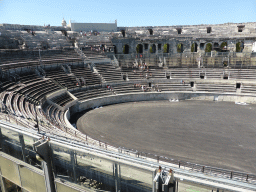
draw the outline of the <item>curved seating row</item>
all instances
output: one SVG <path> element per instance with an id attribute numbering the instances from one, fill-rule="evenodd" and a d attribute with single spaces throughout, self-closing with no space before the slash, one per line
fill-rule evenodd
<path id="1" fill-rule="evenodd" d="M 0 97 L 8 109 L 10 113 L 15 114 L 22 122 L 27 123 L 29 127 L 33 128 L 37 123 L 36 119 L 39 119 L 41 130 L 47 132 L 54 132 L 63 136 L 72 137 L 77 136 L 73 139 L 83 139 L 86 137 L 73 129 L 68 128 L 69 126 L 65 121 L 65 114 L 67 109 L 64 111 L 51 104 L 46 102 L 45 98 L 47 94 L 54 93 L 62 88 L 53 80 L 65 81 L 64 78 L 69 77 L 62 69 L 53 71 L 55 72 L 46 70 L 47 78 L 42 79 L 33 74 L 26 74 L 26 76 L 21 76 L 20 83 L 2 82 L 5 84 L 4 89 L 1 93 Z M 110 75 L 109 86 L 105 85 L 89 86 L 85 87 L 67 86 L 69 92 L 81 101 L 84 101 L 100 97 L 112 96 L 124 94 L 133 94 L 137 92 L 141 94 L 146 90 L 152 92 L 156 91 L 169 92 L 206 92 L 229 93 L 236 94 L 238 88 L 241 94 L 256 94 L 256 84 L 245 81 L 238 87 L 235 82 L 227 82 L 229 80 L 215 81 L 194 80 L 198 78 L 192 78 L 181 82 L 183 76 L 176 76 L 180 80 L 170 79 L 165 79 L 160 81 L 156 78 L 149 81 L 141 81 L 140 85 L 122 80 L 116 84 L 110 81 L 115 81 L 115 77 L 111 78 L 111 73 L 117 72 L 118 76 L 121 70 L 114 70 L 108 73 L 108 68 L 115 68 L 109 64 L 104 65 L 100 63 L 100 67 L 96 66 L 104 71 L 97 70 L 101 73 Z M 89 84 L 89 81 L 97 77 L 97 83 L 100 81 L 97 75 L 92 73 L 89 68 L 85 68 L 82 66 L 71 66 L 71 71 L 75 75 L 72 77 L 84 75 Z M 60 106 L 64 106 L 74 99 L 69 94 L 65 93 L 50 100 Z M 157 74 L 160 70 L 164 75 L 165 73 L 164 69 L 155 68 Z M 191 70 L 191 71 L 197 74 L 203 69 Z M 179 73 L 179 70 L 187 72 L 189 70 L 180 69 L 172 70 Z M 36 107 L 40 102 L 41 108 Z M 70 84 L 70 79 L 66 79 Z M 214 71 L 220 72 L 217 70 L 211 70 Z M 193 81 L 193 84 L 189 81 Z"/>

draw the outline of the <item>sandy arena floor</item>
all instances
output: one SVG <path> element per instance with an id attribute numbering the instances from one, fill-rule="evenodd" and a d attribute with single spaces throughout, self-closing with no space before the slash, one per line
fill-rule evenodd
<path id="1" fill-rule="evenodd" d="M 255 143 L 256 139 L 256 105 L 238 105 L 232 102 L 191 101 L 170 102 L 168 101 L 155 101 L 151 102 L 137 102 L 106 106 L 101 108 L 92 110 L 83 115 L 77 122 L 77 126 L 79 130 L 98 140 L 105 142 L 117 147 L 121 146 L 127 148 L 168 157 L 178 160 L 183 160 L 195 163 L 241 171 L 251 173 L 256 173 L 256 147 Z"/>

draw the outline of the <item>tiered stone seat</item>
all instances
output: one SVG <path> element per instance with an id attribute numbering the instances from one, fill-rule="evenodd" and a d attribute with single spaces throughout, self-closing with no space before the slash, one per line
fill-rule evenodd
<path id="1" fill-rule="evenodd" d="M 67 93 L 65 93 L 61 95 L 53 98 L 51 99 L 52 101 L 60 106 L 64 106 L 68 103 L 74 99 Z"/>
<path id="2" fill-rule="evenodd" d="M 44 81 L 37 82 L 33 84 L 31 84 L 19 90 L 18 93 L 24 96 L 29 96 L 29 97 L 34 99 L 39 102 L 44 98 L 44 96 L 61 88 L 58 86 L 50 80 L 42 80 Z"/>
<path id="3" fill-rule="evenodd" d="M 128 79 L 131 80 L 140 80 L 144 78 L 144 74 L 143 71 L 141 71 L 136 68 L 129 67 L 123 66 L 121 72 L 126 75 L 126 74 L 128 75 Z"/>
<path id="4" fill-rule="evenodd" d="M 254 84 L 244 83 L 243 82 L 241 89 L 241 93 L 255 94 L 256 92 L 256 86 Z"/>
<path id="5" fill-rule="evenodd" d="M 157 84 L 160 90 L 163 91 L 192 91 L 192 89 L 190 85 L 191 84 L 186 83 L 184 84 L 176 82 L 172 82 L 168 83 L 159 83 Z"/>
<path id="6" fill-rule="evenodd" d="M 229 69 L 230 77 L 232 79 L 248 79 L 255 80 L 256 78 L 256 70 L 254 69 Z"/>
<path id="7" fill-rule="evenodd" d="M 113 90 L 115 94 L 123 94 L 130 93 L 143 92 L 143 90 L 141 88 L 137 87 L 135 89 L 134 84 L 119 84 L 121 85 L 117 85 L 113 87 Z"/>
<path id="8" fill-rule="evenodd" d="M 58 68 L 54 70 L 45 70 L 46 72 L 46 78 L 51 78 L 55 80 L 60 83 L 63 87 L 67 87 L 69 89 L 74 88 L 78 85 L 75 84 L 77 84 L 76 77 L 71 74 L 67 75 L 61 68 Z"/>
<path id="9" fill-rule="evenodd" d="M 221 83 L 223 84 L 206 83 L 198 83 L 196 86 L 196 91 L 209 92 L 222 92 L 220 93 L 227 92 L 236 92 L 236 89 L 235 84 L 225 84 Z"/>
<path id="10" fill-rule="evenodd" d="M 98 75 L 92 72 L 89 68 L 81 66 L 71 66 L 72 73 L 78 78 L 84 77 L 83 78 L 85 79 L 86 83 L 86 85 L 92 85 L 101 84 L 101 81 Z"/>
<path id="11" fill-rule="evenodd" d="M 160 79 L 165 79 L 166 77 L 164 69 L 161 67 L 154 66 L 150 66 L 149 69 L 149 73 L 153 75 L 151 76 L 149 76 L 149 78 Z"/>
<path id="12" fill-rule="evenodd" d="M 11 51 L 0 51 L 1 58 L 0 62 L 0 66 L 3 71 L 14 68 L 17 68 L 29 66 L 35 66 L 39 65 L 39 61 L 40 59 L 39 55 L 39 51 L 32 51 L 15 50 Z M 72 49 L 67 49 L 69 50 L 46 50 L 40 51 L 41 59 L 41 64 L 44 65 L 55 64 L 76 63 L 82 63 L 83 61 L 77 53 Z"/>
<path id="13" fill-rule="evenodd" d="M 29 74 L 24 74 L 21 76 L 20 77 L 20 82 L 23 84 L 27 84 L 32 83 L 38 81 L 42 80 L 41 79 L 40 77 L 35 74 L 27 73 Z"/>
<path id="14" fill-rule="evenodd" d="M 112 91 L 106 88 L 91 88 L 93 89 L 85 90 L 79 90 L 71 91 L 72 94 L 80 100 L 86 100 L 94 98 L 106 96 L 114 94 L 113 93 Z"/>
<path id="15" fill-rule="evenodd" d="M 122 77 L 121 76 L 121 70 L 119 68 L 115 68 L 112 64 L 95 64 L 98 71 L 102 76 L 106 82 L 123 81 Z"/>
<path id="16" fill-rule="evenodd" d="M 200 69 L 172 69 L 167 71 L 167 75 L 171 75 L 169 76 L 173 79 L 183 79 L 187 78 L 185 79 L 196 78 L 200 78 Z"/>
<path id="17" fill-rule="evenodd" d="M 215 69 L 206 69 L 201 72 L 203 75 L 205 70 L 205 75 L 207 79 L 219 79 L 223 78 L 223 70 Z"/>

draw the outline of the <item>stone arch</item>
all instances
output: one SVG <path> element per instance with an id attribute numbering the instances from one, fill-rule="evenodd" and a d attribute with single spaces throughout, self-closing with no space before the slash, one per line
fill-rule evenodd
<path id="1" fill-rule="evenodd" d="M 125 54 L 129 54 L 129 45 L 127 44 L 126 43 L 123 47 L 123 53 Z"/>
<path id="2" fill-rule="evenodd" d="M 182 43 L 178 43 L 180 44 L 177 44 L 177 52 L 179 53 L 183 53 L 184 49 L 182 48 L 184 47 Z"/>
<path id="3" fill-rule="evenodd" d="M 136 47 L 136 53 L 143 53 L 143 45 L 142 44 L 138 44 Z"/>
<path id="4" fill-rule="evenodd" d="M 204 50 L 205 43 L 200 43 L 200 50 Z"/>
<path id="5" fill-rule="evenodd" d="M 169 53 L 169 47 L 170 47 L 168 43 L 166 43 L 165 45 L 164 43 L 163 49 L 163 53 Z"/>
<path id="6" fill-rule="evenodd" d="M 205 52 L 211 52 L 212 50 L 212 44 L 211 43 L 207 43 L 205 48 Z"/>
<path id="7" fill-rule="evenodd" d="M 148 29 L 150 35 L 153 35 L 153 29 Z"/>
<path id="8" fill-rule="evenodd" d="M 213 45 L 213 49 L 217 51 L 219 50 L 219 43 L 215 42 Z"/>
<path id="9" fill-rule="evenodd" d="M 125 30 L 121 30 L 121 33 L 124 38 L 125 36 Z"/>
<path id="10" fill-rule="evenodd" d="M 236 45 L 236 52 L 242 52 L 244 48 L 244 42 L 237 42 Z"/>
<path id="11" fill-rule="evenodd" d="M 150 53 L 156 53 L 156 45 L 154 44 L 152 44 L 150 48 Z"/>
<path id="12" fill-rule="evenodd" d="M 198 46 L 198 44 L 197 43 L 193 43 L 191 46 L 191 52 L 197 52 Z"/>
<path id="13" fill-rule="evenodd" d="M 116 53 L 117 55 L 117 49 L 116 45 L 113 45 L 115 55 Z"/>
<path id="14" fill-rule="evenodd" d="M 220 47 L 221 51 L 226 51 L 227 49 L 227 47 L 228 45 L 226 41 L 225 41 L 221 43 Z"/>

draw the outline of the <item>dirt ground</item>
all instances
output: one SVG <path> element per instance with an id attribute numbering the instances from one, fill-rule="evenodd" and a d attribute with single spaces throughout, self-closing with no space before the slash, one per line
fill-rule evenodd
<path id="1" fill-rule="evenodd" d="M 251 173 L 256 173 L 256 147 L 255 143 L 256 139 L 256 105 L 238 105 L 232 102 L 194 101 L 182 101 L 178 102 L 160 101 L 154 101 L 150 102 L 133 102 L 107 106 L 89 111 L 82 116 L 77 122 L 77 127 L 79 130 L 95 139 L 100 140 L 114 146 L 127 148 L 180 160 L 188 161 L 194 163 L 240 171 Z"/>

